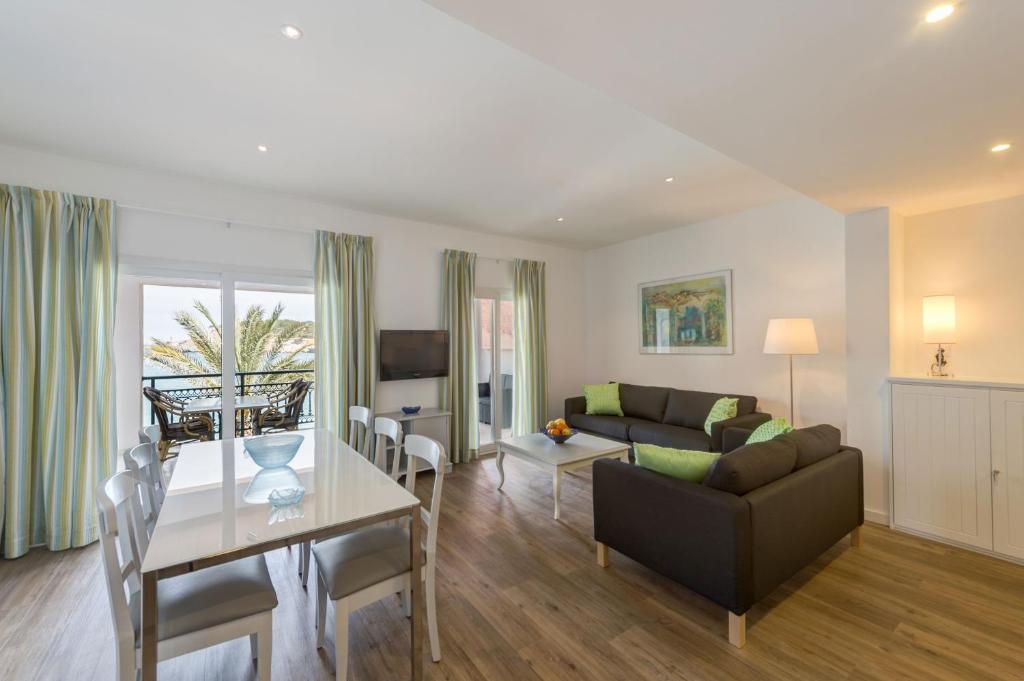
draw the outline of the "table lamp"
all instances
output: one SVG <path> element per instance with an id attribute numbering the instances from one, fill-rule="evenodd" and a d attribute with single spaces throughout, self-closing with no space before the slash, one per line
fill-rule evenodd
<path id="1" fill-rule="evenodd" d="M 931 366 L 930 372 L 932 376 L 941 377 L 951 376 L 946 370 L 947 365 L 945 345 L 950 345 L 956 343 L 956 305 L 955 296 L 950 295 L 924 296 L 922 303 L 923 342 L 927 344 L 937 344 L 937 350 L 935 356 L 935 361 Z"/>
<path id="2" fill-rule="evenodd" d="M 806 318 L 785 318 L 769 320 L 764 346 L 764 354 L 784 354 L 789 356 L 790 423 L 795 426 L 794 410 L 793 369 L 793 355 L 803 355 L 818 354 L 819 350 L 813 320 Z"/>

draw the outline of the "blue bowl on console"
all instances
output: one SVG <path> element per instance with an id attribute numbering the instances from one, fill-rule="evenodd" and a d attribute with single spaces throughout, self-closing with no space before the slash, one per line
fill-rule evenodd
<path id="1" fill-rule="evenodd" d="M 572 429 L 572 432 L 568 435 L 563 435 L 553 436 L 549 434 L 546 430 L 541 430 L 540 432 L 551 440 L 557 444 L 563 444 L 571 438 L 578 432 L 576 429 Z"/>
<path id="2" fill-rule="evenodd" d="M 274 435 L 261 436 L 250 438 L 244 440 L 244 449 L 256 464 L 263 468 L 275 468 L 285 466 L 293 459 L 304 440 L 304 436 L 297 434 L 272 434 Z"/>
<path id="3" fill-rule="evenodd" d="M 412 415 L 417 413 L 421 410 L 421 406 L 404 406 L 400 408 L 404 414 L 408 415 Z"/>

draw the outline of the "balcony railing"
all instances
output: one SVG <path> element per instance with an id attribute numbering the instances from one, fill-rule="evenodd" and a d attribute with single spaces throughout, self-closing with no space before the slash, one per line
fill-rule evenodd
<path id="1" fill-rule="evenodd" d="M 254 395 L 267 395 L 283 391 L 296 377 L 301 377 L 312 382 L 314 373 L 312 369 L 292 370 L 236 372 L 235 396 Z M 142 383 L 162 391 L 176 399 L 186 402 L 197 399 L 221 397 L 221 385 L 178 387 L 170 388 L 166 385 L 172 381 L 213 379 L 219 381 L 221 374 L 179 374 L 177 375 L 151 375 L 142 377 Z M 315 421 L 314 406 L 315 383 L 308 392 L 300 412 L 299 421 L 300 427 L 312 427 Z M 150 404 L 149 411 L 149 424 L 157 423 L 155 410 Z M 220 428 L 219 418 L 214 418 L 215 426 L 219 438 Z M 268 376 L 277 380 L 266 380 Z"/>

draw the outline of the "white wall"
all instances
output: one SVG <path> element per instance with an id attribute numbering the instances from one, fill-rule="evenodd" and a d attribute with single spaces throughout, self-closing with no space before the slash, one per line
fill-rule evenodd
<path id="1" fill-rule="evenodd" d="M 375 236 L 377 327 L 434 329 L 440 326 L 441 253 L 446 247 L 470 250 L 484 256 L 502 258 L 504 262 L 478 261 L 478 286 L 509 287 L 511 258 L 520 257 L 546 261 L 548 295 L 549 397 L 552 413 L 560 413 L 563 398 L 579 393 L 584 374 L 583 339 L 584 258 L 580 251 L 438 225 L 358 212 L 331 203 L 84 161 L 0 145 L 0 182 L 109 198 L 122 204 L 118 211 L 121 262 L 149 264 L 170 261 L 208 263 L 211 269 L 255 270 L 312 276 L 313 232 L 319 228 Z M 377 410 L 391 410 L 407 404 L 437 405 L 440 393 L 440 379 L 386 382 L 378 390 Z M 130 372 L 139 359 L 139 354 L 118 354 L 118 372 Z M 204 217 L 187 218 L 134 209 L 131 206 Z M 135 428 L 125 427 L 121 436 L 131 438 Z M 119 348 L 127 343 L 118 330 Z M 551 304 L 561 299 L 566 305 Z"/>
<path id="2" fill-rule="evenodd" d="M 905 337 L 901 347 L 903 370 L 912 374 L 925 374 L 933 360 L 934 346 L 922 343 L 921 297 L 939 294 L 954 294 L 957 302 L 957 342 L 947 355 L 956 376 L 1024 380 L 1024 353 L 1021 348 L 1024 337 L 1024 267 L 1020 264 L 1024 250 L 1024 195 L 1012 198 L 906 218 L 904 268 Z"/>
<path id="3" fill-rule="evenodd" d="M 762 410 L 788 416 L 788 358 L 762 354 L 767 321 L 774 317 L 813 317 L 822 354 L 795 358 L 796 392 L 796 417 L 798 424 L 831 423 L 846 430 L 846 406 L 844 282 L 844 217 L 810 199 L 795 199 L 591 251 L 586 256 L 587 295 L 587 376 L 590 383 L 607 380 L 756 395 Z M 639 351 L 638 283 L 723 269 L 733 269 L 734 355 L 641 355 Z"/>
<path id="4" fill-rule="evenodd" d="M 863 451 L 865 508 L 868 519 L 887 522 L 889 505 L 890 450 L 887 377 L 890 372 L 890 248 L 900 249 L 900 219 L 884 208 L 852 214 L 846 218 L 846 259 L 847 383 L 848 442 Z"/>

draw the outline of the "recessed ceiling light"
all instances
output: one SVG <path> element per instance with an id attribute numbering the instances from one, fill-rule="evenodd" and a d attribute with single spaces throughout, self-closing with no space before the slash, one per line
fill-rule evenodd
<path id="1" fill-rule="evenodd" d="M 301 29 L 294 25 L 288 24 L 281 27 L 281 33 L 287 38 L 293 40 L 297 40 L 303 37 L 303 33 Z"/>
<path id="2" fill-rule="evenodd" d="M 664 181 L 667 183 L 670 183 L 674 181 L 674 177 L 666 177 Z"/>
<path id="3" fill-rule="evenodd" d="M 563 217 L 559 217 L 555 220 L 558 222 L 564 222 L 565 218 Z"/>
<path id="4" fill-rule="evenodd" d="M 925 19 L 927 23 L 937 23 L 943 21 L 954 13 L 955 9 L 955 5 L 952 3 L 947 3 L 935 7 L 927 13 Z"/>
<path id="5" fill-rule="evenodd" d="M 257 148 L 258 152 L 265 153 L 269 151 L 269 147 L 267 145 L 263 144 L 258 144 L 256 148 Z"/>
<path id="6" fill-rule="evenodd" d="M 1007 151 L 1011 149 L 1012 145 L 1008 143 L 1001 143 L 992 147 L 991 150 L 992 152 L 999 153 Z"/>

